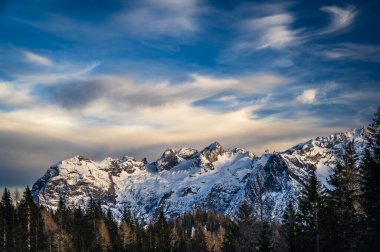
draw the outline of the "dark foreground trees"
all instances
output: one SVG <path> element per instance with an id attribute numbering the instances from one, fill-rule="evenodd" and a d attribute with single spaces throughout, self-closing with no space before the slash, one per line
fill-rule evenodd
<path id="1" fill-rule="evenodd" d="M 360 174 L 360 179 L 359 183 L 360 187 L 360 201 L 359 201 L 363 211 L 363 215 L 360 221 L 362 228 L 362 247 L 368 251 L 380 251 L 380 234 L 379 230 L 380 224 L 380 107 L 375 114 L 372 122 L 367 129 L 367 147 L 364 151 L 364 156 L 361 161 L 359 168 Z"/>
<path id="2" fill-rule="evenodd" d="M 2 237 L 2 241 L 0 244 L 0 251 L 10 251 L 14 250 L 15 246 L 15 234 L 14 230 L 15 222 L 15 210 L 13 205 L 11 196 L 9 190 L 5 189 L 3 195 L 1 199 L 0 208 L 0 216 L 2 217 L 0 221 L 0 234 L 2 234 L 1 239 Z"/>
<path id="3" fill-rule="evenodd" d="M 280 224 L 268 221 L 262 222 L 256 220 L 251 209 L 246 202 L 241 205 L 236 219 L 234 220 L 224 215 L 209 211 L 197 210 L 169 220 L 165 216 L 163 212 L 159 212 L 156 218 L 149 223 L 141 224 L 134 218 L 128 209 L 124 210 L 120 222 L 116 222 L 111 211 L 102 208 L 100 203 L 91 201 L 86 210 L 78 208 L 74 209 L 68 208 L 61 202 L 57 210 L 51 211 L 38 206 L 34 202 L 30 191 L 27 187 L 19 203 L 14 203 L 10 194 L 9 190 L 5 189 L 0 204 L 0 251 L 116 251 L 265 251 L 283 251 L 287 244 L 278 234 L 281 230 Z"/>
<path id="4" fill-rule="evenodd" d="M 337 161 L 330 174 L 326 186 L 320 186 L 314 173 L 301 194 L 298 206 L 298 211 L 294 211 L 294 207 L 290 202 L 286 209 L 283 220 L 283 227 L 286 236 L 289 251 L 380 251 L 380 124 L 380 107 L 366 133 L 366 147 L 363 151 L 363 157 L 359 162 L 354 146 L 355 142 L 347 142 L 342 159 Z"/>

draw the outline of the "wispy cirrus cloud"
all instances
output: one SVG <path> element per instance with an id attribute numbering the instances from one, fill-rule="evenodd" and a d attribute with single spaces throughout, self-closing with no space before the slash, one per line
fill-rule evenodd
<path id="1" fill-rule="evenodd" d="M 66 66 L 62 70 L 60 66 L 58 69 L 54 69 L 47 71 L 36 73 L 30 73 L 14 74 L 15 83 L 22 84 L 32 85 L 49 84 L 57 83 L 66 81 L 71 80 L 79 79 L 85 76 L 90 73 L 102 63 L 99 62 L 95 62 L 85 66 Z"/>
<path id="2" fill-rule="evenodd" d="M 46 66 L 48 67 L 54 65 L 54 62 L 47 57 L 41 55 L 28 51 L 23 50 L 22 53 L 24 56 L 26 61 L 28 61 L 28 62 L 42 66 Z"/>
<path id="3" fill-rule="evenodd" d="M 241 28 L 241 36 L 240 40 L 235 46 L 236 49 L 241 50 L 259 50 L 268 48 L 275 49 L 283 49 L 298 42 L 300 39 L 299 35 L 301 31 L 300 29 L 294 30 L 290 26 L 294 21 L 294 16 L 290 13 L 281 13 L 263 17 L 250 19 L 242 23 Z"/>
<path id="4" fill-rule="evenodd" d="M 88 44 L 94 44 L 106 40 L 113 39 L 113 43 L 122 40 L 126 37 L 139 38 L 158 40 L 162 37 L 167 38 L 185 38 L 190 37 L 201 30 L 201 23 L 202 15 L 208 12 L 208 8 L 206 4 L 198 0 L 164 0 L 160 1 L 150 0 L 143 0 L 139 1 L 127 1 L 121 9 L 112 13 L 95 24 L 79 18 L 77 19 L 63 15 L 52 13 L 45 13 L 44 20 L 34 21 L 35 20 L 20 19 L 20 21 L 33 27 L 39 28 L 72 40 L 79 41 Z"/>
<path id="5" fill-rule="evenodd" d="M 200 15 L 204 13 L 206 9 L 204 5 L 202 5 L 201 1 L 195 0 L 166 0 L 162 1 L 144 0 L 138 3 L 133 5 L 129 8 L 126 8 L 120 15 L 116 16 L 117 22 L 128 28 L 126 29 L 138 35 L 146 37 L 153 37 L 158 35 L 162 35 L 172 37 L 187 36 L 200 30 L 200 23 L 199 21 Z"/>
<path id="6" fill-rule="evenodd" d="M 331 45 L 320 48 L 317 53 L 321 55 L 327 59 L 334 60 L 354 60 L 366 62 L 380 62 L 380 46 L 376 45 L 361 44 L 345 43 L 340 43 L 342 44 Z"/>
<path id="7" fill-rule="evenodd" d="M 344 8 L 337 6 L 325 6 L 320 9 L 322 11 L 326 13 L 330 14 L 331 18 L 329 25 L 321 31 L 318 33 L 321 35 L 333 34 L 334 33 L 342 32 L 347 29 L 351 26 L 358 12 L 356 8 L 354 6 L 350 5 L 345 8 Z"/>
<path id="8" fill-rule="evenodd" d="M 330 21 L 328 25 L 324 27 L 311 29 L 306 26 L 294 27 L 298 17 L 297 13 L 289 11 L 291 5 L 275 4 L 262 5 L 258 4 L 252 4 L 255 6 L 260 7 L 266 15 L 262 16 L 255 13 L 254 17 L 242 19 L 239 28 L 239 33 L 237 38 L 234 43 L 233 48 L 238 51 L 257 51 L 265 49 L 281 50 L 310 42 L 317 37 L 334 34 L 338 34 L 348 30 L 353 23 L 358 13 L 357 8 L 352 5 L 346 7 L 334 6 L 324 6 L 320 8 L 321 11 L 330 14 Z"/>

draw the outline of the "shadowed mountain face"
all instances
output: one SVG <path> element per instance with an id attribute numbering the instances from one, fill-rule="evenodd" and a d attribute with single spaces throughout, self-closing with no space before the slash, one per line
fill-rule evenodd
<path id="1" fill-rule="evenodd" d="M 101 202 L 103 208 L 112 210 L 116 218 L 120 218 L 124 208 L 129 208 L 135 217 L 142 221 L 148 221 L 155 217 L 160 210 L 164 211 L 167 217 L 173 217 L 197 208 L 209 209 L 233 216 L 241 202 L 245 200 L 254 207 L 257 215 L 264 218 L 280 218 L 288 201 L 295 201 L 305 183 L 308 179 L 311 171 L 316 170 L 317 175 L 321 182 L 326 185 L 326 178 L 335 162 L 342 157 L 345 144 L 349 141 L 353 141 L 355 149 L 360 157 L 364 146 L 365 129 L 355 129 L 344 133 L 334 134 L 327 137 L 320 137 L 298 145 L 286 151 L 279 153 L 266 153 L 259 157 L 244 149 L 225 150 L 220 144 L 216 142 L 200 151 L 189 148 L 184 148 L 177 150 L 167 149 L 157 161 L 149 164 L 146 160 L 138 161 L 130 157 L 119 159 L 106 158 L 102 161 L 94 161 L 78 156 L 60 162 L 50 167 L 44 176 L 39 179 L 33 186 L 32 191 L 36 201 L 46 207 L 56 209 L 62 200 L 68 207 L 77 206 L 85 208 L 91 199 Z"/>

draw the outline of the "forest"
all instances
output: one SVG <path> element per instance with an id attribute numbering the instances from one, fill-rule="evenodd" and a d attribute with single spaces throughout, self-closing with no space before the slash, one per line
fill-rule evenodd
<path id="1" fill-rule="evenodd" d="M 5 187 L 0 204 L 0 251 L 171 251 L 251 251 L 255 252 L 284 251 L 294 252 L 309 251 L 315 252 L 330 251 L 367 251 L 371 252 L 380 251 L 380 110 L 379 108 L 367 130 L 367 146 L 360 161 L 351 143 L 346 145 L 342 161 L 334 166 L 327 181 L 330 186 L 323 186 L 318 180 L 314 170 L 310 175 L 310 180 L 306 184 L 297 202 L 289 202 L 282 219 L 278 220 L 263 219 L 255 215 L 253 210 L 247 202 L 242 202 L 235 216 L 231 217 L 202 209 L 197 210 L 172 219 L 167 219 L 161 210 L 151 223 L 140 223 L 131 213 L 128 208 L 124 210 L 121 221 L 116 221 L 109 210 L 102 209 L 100 202 L 91 201 L 87 209 L 74 208 L 66 208 L 62 201 L 56 211 L 46 209 L 36 204 L 28 186 L 21 196 L 17 193 L 12 195 Z"/>

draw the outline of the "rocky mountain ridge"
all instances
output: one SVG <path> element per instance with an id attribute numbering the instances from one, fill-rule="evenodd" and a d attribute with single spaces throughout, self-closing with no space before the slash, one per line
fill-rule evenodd
<path id="1" fill-rule="evenodd" d="M 232 150 L 226 150 L 220 144 L 216 142 L 200 151 L 191 148 L 167 149 L 157 161 L 149 163 L 145 160 L 138 161 L 131 157 L 124 157 L 120 159 L 107 158 L 99 162 L 90 160 L 82 156 L 76 156 L 70 159 L 62 161 L 50 167 L 46 173 L 33 185 L 32 192 L 37 203 L 55 210 L 62 200 L 68 207 L 79 206 L 85 209 L 90 200 L 100 201 L 102 206 L 105 210 L 110 208 L 116 218 L 120 218 L 123 208 L 129 208 L 134 216 L 143 222 L 147 222 L 156 216 L 162 209 L 168 218 L 199 208 L 212 210 L 233 216 L 242 201 L 246 201 L 253 206 L 259 218 L 280 218 L 288 201 L 294 201 L 307 180 L 312 170 L 316 170 L 318 177 L 325 185 L 329 170 L 342 156 L 344 151 L 344 145 L 351 140 L 360 157 L 365 143 L 364 139 L 365 129 L 355 129 L 342 133 L 334 134 L 327 137 L 319 137 L 297 145 L 283 152 L 275 153 L 266 153 L 259 157 L 246 150 L 237 148 Z"/>

